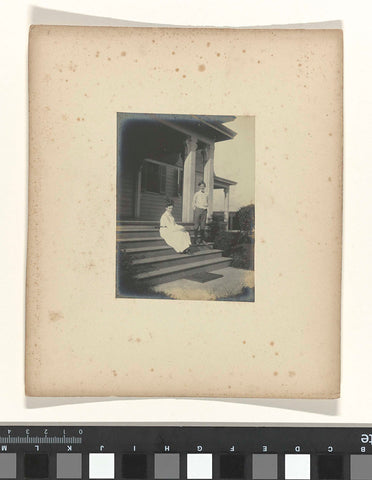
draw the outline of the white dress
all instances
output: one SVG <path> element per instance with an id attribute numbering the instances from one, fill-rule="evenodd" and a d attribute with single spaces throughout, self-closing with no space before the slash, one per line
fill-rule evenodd
<path id="1" fill-rule="evenodd" d="M 191 244 L 190 236 L 183 226 L 176 223 L 174 217 L 170 212 L 166 211 L 162 216 L 160 220 L 160 236 L 164 239 L 166 243 L 170 246 L 177 252 L 182 252 L 188 248 Z"/>

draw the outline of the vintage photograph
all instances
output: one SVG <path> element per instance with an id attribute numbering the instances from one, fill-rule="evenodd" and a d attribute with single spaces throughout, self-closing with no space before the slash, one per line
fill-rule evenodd
<path id="1" fill-rule="evenodd" d="M 117 113 L 117 194 L 116 297 L 160 298 L 198 300 L 254 301 L 255 179 L 254 116 L 145 114 Z"/>

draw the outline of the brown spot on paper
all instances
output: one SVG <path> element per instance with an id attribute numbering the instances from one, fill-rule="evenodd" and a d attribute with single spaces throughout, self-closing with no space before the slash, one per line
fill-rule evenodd
<path id="1" fill-rule="evenodd" d="M 200 64 L 198 67 L 198 69 L 200 72 L 204 72 L 206 69 L 205 65 L 204 64 Z"/>
<path id="2" fill-rule="evenodd" d="M 64 318 L 63 314 L 61 312 L 57 311 L 50 311 L 49 314 L 49 320 L 53 322 L 59 321 L 60 320 Z"/>
<path id="3" fill-rule="evenodd" d="M 126 52 L 124 51 L 122 51 L 121 54 L 121 56 L 126 56 Z"/>
<path id="4" fill-rule="evenodd" d="M 289 377 L 294 377 L 296 374 L 296 372 L 294 371 L 289 371 L 288 373 Z"/>
<path id="5" fill-rule="evenodd" d="M 278 372 L 276 371 L 274 371 L 273 374 L 274 376 L 278 376 Z"/>

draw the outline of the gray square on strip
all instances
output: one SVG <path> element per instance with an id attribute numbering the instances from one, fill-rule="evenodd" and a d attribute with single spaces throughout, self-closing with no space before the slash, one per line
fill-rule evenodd
<path id="1" fill-rule="evenodd" d="M 156 480 L 165 479 L 176 479 L 176 480 L 180 478 L 180 458 L 179 454 L 155 454 L 155 476 L 154 474 Z"/>
<path id="2" fill-rule="evenodd" d="M 1 453 L 0 456 L 0 478 L 3 479 L 15 479 L 16 477 L 16 454 L 14 453 Z"/>
<path id="3" fill-rule="evenodd" d="M 372 455 L 351 455 L 350 460 L 350 468 L 351 474 L 350 476 L 351 480 L 372 480 Z"/>
<path id="4" fill-rule="evenodd" d="M 277 480 L 278 476 L 277 469 L 277 454 L 252 454 L 252 478 L 255 480 Z"/>
<path id="5" fill-rule="evenodd" d="M 57 479 L 82 479 L 82 455 L 79 453 L 58 453 L 57 456 Z"/>

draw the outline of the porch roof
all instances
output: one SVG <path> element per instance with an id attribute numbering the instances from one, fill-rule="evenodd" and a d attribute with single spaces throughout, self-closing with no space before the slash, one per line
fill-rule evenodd
<path id="1" fill-rule="evenodd" d="M 234 138 L 237 133 L 223 124 L 235 120 L 236 116 L 218 115 L 209 116 L 203 115 L 169 115 L 167 119 L 162 116 L 153 114 L 152 117 L 162 123 L 185 134 L 194 134 L 201 140 L 212 140 L 215 142 L 226 141 Z"/>
<path id="2" fill-rule="evenodd" d="M 217 189 L 226 188 L 237 184 L 237 182 L 214 175 L 214 188 Z"/>

